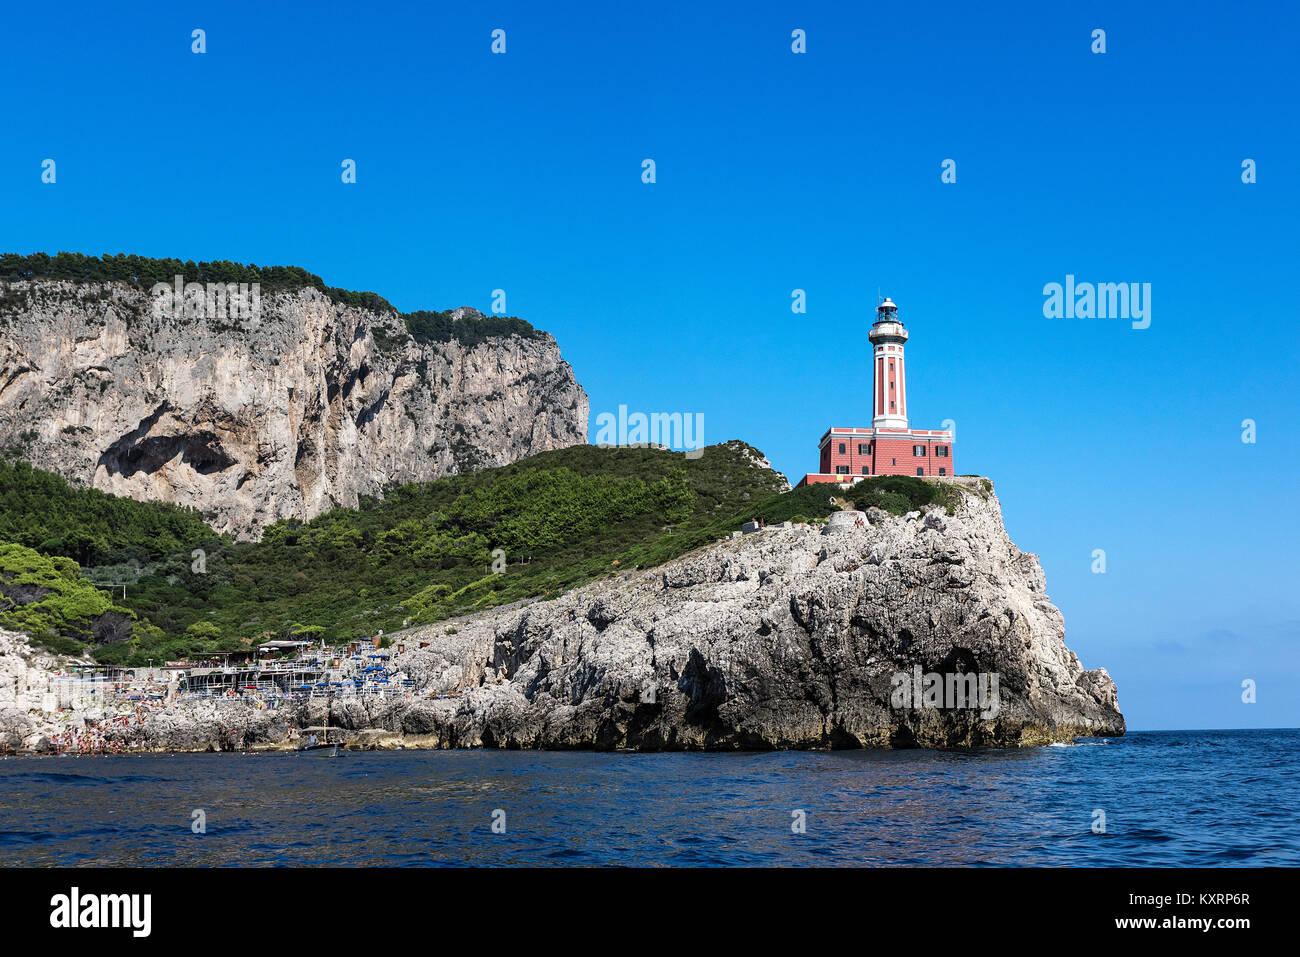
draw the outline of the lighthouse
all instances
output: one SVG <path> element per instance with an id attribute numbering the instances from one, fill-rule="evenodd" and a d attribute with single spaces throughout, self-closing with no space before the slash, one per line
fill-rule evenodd
<path id="1" fill-rule="evenodd" d="M 897 475 L 942 479 L 953 475 L 953 434 L 951 430 L 925 430 L 912 428 L 909 421 L 906 388 L 907 384 L 904 349 L 910 335 L 899 318 L 897 305 L 887 297 L 878 304 L 876 318 L 866 335 L 871 345 L 871 391 L 872 419 L 870 428 L 830 428 L 819 441 L 820 472 L 806 474 L 799 484 L 849 484 L 868 476 Z M 853 393 L 866 398 L 860 390 Z"/>
<path id="2" fill-rule="evenodd" d="M 906 399 L 906 383 L 904 363 L 904 347 L 908 337 L 908 332 L 898 317 L 896 305 L 887 296 L 877 308 L 877 318 L 867 336 L 873 347 L 874 371 L 873 428 L 906 430 L 908 426 Z"/>

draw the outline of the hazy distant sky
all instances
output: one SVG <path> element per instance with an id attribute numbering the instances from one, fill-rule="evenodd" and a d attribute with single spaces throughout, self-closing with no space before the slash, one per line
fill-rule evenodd
<path id="1" fill-rule="evenodd" d="M 1133 729 L 1300 725 L 1300 545 L 1297 541 L 1298 177 L 1295 5 L 690 3 L 322 4 L 290 14 L 271 4 L 10 4 L 0 34 L 0 78 L 8 106 L 0 134 L 0 247 L 7 251 L 65 250 L 302 265 L 337 286 L 378 291 L 401 309 L 490 306 L 492 289 L 505 289 L 509 311 L 554 334 L 599 411 L 703 412 L 706 442 L 743 437 L 792 478 L 817 467 L 816 441 L 827 427 L 870 424 L 869 367 L 861 360 L 878 291 L 895 299 L 908 329 L 908 405 L 916 427 L 956 422 L 956 468 L 995 479 L 1013 541 L 1040 555 L 1071 646 L 1087 667 L 1107 666 Z M 1070 274 L 1085 282 L 1151 282 L 1152 325 L 1140 331 L 1120 319 L 1044 319 L 1042 286 Z M 490 53 L 492 29 L 506 30 L 506 55 Z M 43 159 L 57 160 L 57 183 L 40 183 Z M 795 288 L 807 290 L 807 315 L 790 312 Z M 1245 678 L 1258 682 L 1258 703 L 1240 702 Z M 791 53 L 793 29 L 807 31 L 807 54 Z M 206 30 L 207 53 L 191 53 L 192 29 Z M 356 160 L 357 183 L 342 184 L 340 163 Z M 943 160 L 956 161 L 957 183 L 940 183 Z M 1244 159 L 1256 160 L 1258 183 L 1242 184 Z M 643 159 L 655 159 L 657 183 L 641 182 Z M 1256 420 L 1257 442 L 1242 443 L 1242 420 Z M 1094 549 L 1106 551 L 1106 574 L 1091 573 Z M 1091 53 L 1095 28 L 1106 30 L 1106 53 Z"/>

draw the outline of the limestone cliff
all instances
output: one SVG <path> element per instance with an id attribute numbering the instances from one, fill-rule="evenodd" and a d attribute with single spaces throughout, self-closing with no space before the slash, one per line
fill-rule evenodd
<path id="1" fill-rule="evenodd" d="M 35 651 L 24 635 L 0 629 L 0 753 L 35 749 L 59 730 L 56 724 L 57 710 L 61 703 L 54 693 L 57 681 L 56 670 L 61 663 L 60 657 Z"/>
<path id="2" fill-rule="evenodd" d="M 549 334 L 497 336 L 467 346 L 460 341 L 416 342 L 399 315 L 336 303 L 314 287 L 265 295 L 255 317 L 228 321 L 157 317 L 148 292 L 128 284 L 31 279 L 0 283 L 0 448 L 66 478 L 116 494 L 197 507 L 218 531 L 256 538 L 261 527 L 282 517 L 310 518 L 336 505 L 349 506 L 395 482 L 424 481 L 478 466 L 504 465 L 528 455 L 586 441 L 588 400 Z M 457 320 L 478 315 L 472 310 L 456 310 Z"/>
<path id="3" fill-rule="evenodd" d="M 660 749 L 1025 745 L 1125 732 L 1114 684 L 1105 670 L 1085 671 L 1064 642 L 1064 618 L 1048 598 L 1038 558 L 1014 547 L 1003 528 L 999 503 L 991 490 L 972 484 L 951 516 L 940 507 L 898 518 L 879 510 L 833 516 L 831 524 L 770 529 L 717 544 L 660 567 L 595 583 L 558 598 L 404 634 L 409 651 L 396 662 L 422 685 L 465 695 L 414 706 L 383 718 L 392 729 L 428 736 L 442 746 L 475 745 Z M 900 707 L 895 675 L 997 676 L 997 700 L 988 708 L 925 707 L 920 695 Z M 335 721 L 348 722 L 350 712 L 336 704 Z"/>

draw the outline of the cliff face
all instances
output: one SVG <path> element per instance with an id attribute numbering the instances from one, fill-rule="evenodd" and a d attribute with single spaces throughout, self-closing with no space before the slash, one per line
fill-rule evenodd
<path id="1" fill-rule="evenodd" d="M 951 517 L 938 508 L 899 519 L 879 510 L 833 516 L 831 525 L 770 529 L 706 548 L 669 564 L 589 585 L 559 598 L 404 634 L 408 652 L 396 662 L 420 684 L 465 695 L 411 707 L 381 719 L 393 730 L 426 735 L 440 746 L 663 748 L 758 748 L 1025 745 L 1125 733 L 1114 683 L 1103 669 L 1086 672 L 1064 642 L 1064 619 L 1045 593 L 1045 577 L 1035 555 L 1021 552 L 1008 540 L 996 496 L 974 486 Z M 962 674 L 993 693 L 962 707 L 917 693 L 931 673 L 945 684 Z M 336 702 L 335 719 L 347 723 L 350 713 Z"/>
<path id="2" fill-rule="evenodd" d="M 264 525 L 288 515 L 308 519 L 336 505 L 351 506 L 393 482 L 424 481 L 478 466 L 502 465 L 532 454 L 586 441 L 588 400 L 550 335 L 493 337 L 473 345 L 415 342 L 397 315 L 336 304 L 314 288 L 264 295 L 256 319 L 210 320 L 156 317 L 149 294 L 126 284 L 28 280 L 7 283 L 0 299 L 0 447 L 65 477 L 112 493 L 197 507 L 219 531 L 255 538 Z"/>
<path id="3" fill-rule="evenodd" d="M 30 750 L 57 732 L 53 712 L 61 702 L 48 696 L 55 683 L 54 671 L 60 664 L 57 656 L 40 653 L 31 648 L 25 636 L 0 629 L 0 753 Z"/>

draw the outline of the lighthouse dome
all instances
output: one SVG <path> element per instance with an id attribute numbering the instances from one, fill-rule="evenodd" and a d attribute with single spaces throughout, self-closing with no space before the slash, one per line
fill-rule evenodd
<path id="1" fill-rule="evenodd" d="M 880 303 L 877 308 L 877 316 L 868 335 L 869 340 L 874 343 L 888 342 L 896 345 L 906 341 L 908 335 L 897 312 L 898 307 L 890 298 L 886 297 Z"/>

